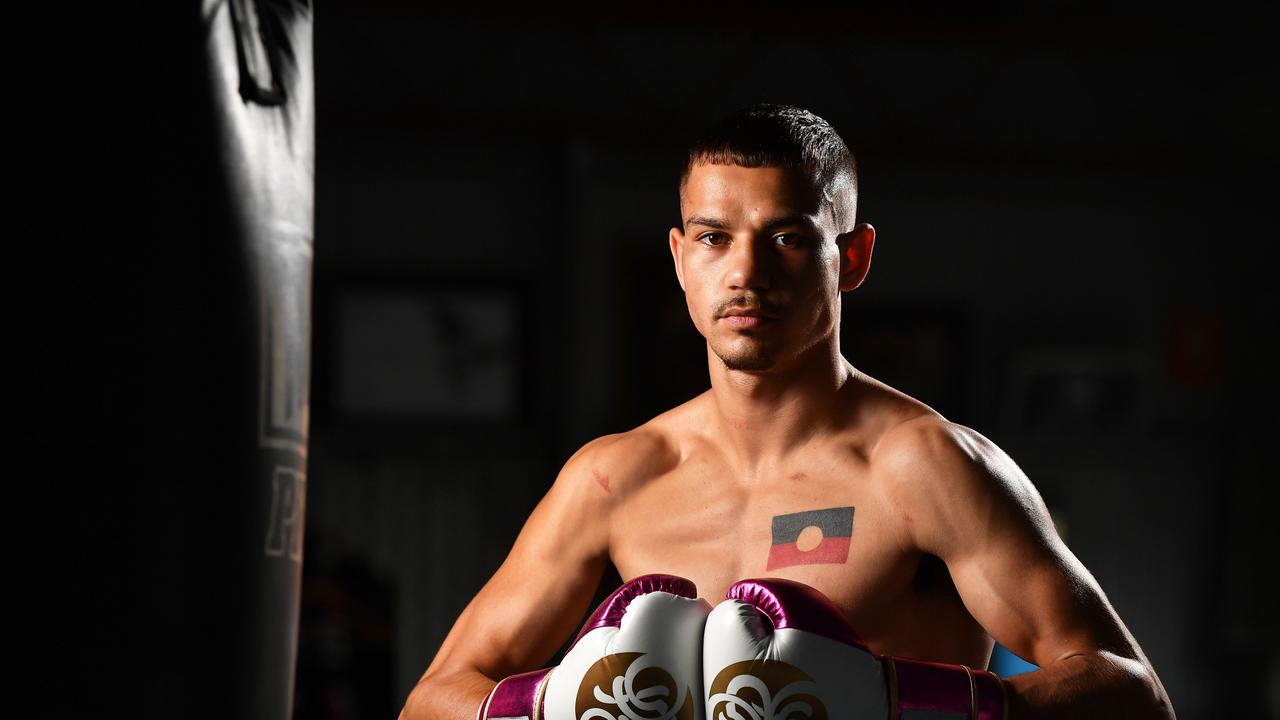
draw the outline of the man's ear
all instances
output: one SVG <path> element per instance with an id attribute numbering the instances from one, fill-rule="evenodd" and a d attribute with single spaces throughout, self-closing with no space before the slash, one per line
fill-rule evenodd
<path id="1" fill-rule="evenodd" d="M 680 286 L 684 291 L 683 269 L 682 265 L 683 253 L 683 232 L 678 228 L 672 227 L 669 232 L 669 242 L 677 276 Z"/>
<path id="2" fill-rule="evenodd" d="M 842 292 L 852 291 L 861 285 L 868 273 L 875 239 L 875 230 L 869 223 L 860 223 L 853 230 L 838 237 L 837 243 L 841 253 L 839 287 Z"/>

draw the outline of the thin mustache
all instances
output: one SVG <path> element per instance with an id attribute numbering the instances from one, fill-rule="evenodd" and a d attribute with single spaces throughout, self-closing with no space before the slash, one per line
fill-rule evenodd
<path id="1" fill-rule="evenodd" d="M 717 316 L 723 317 L 726 312 L 731 309 L 735 309 L 754 310 L 767 315 L 776 316 L 780 314 L 781 308 L 780 306 L 749 301 L 744 298 L 740 298 L 723 305 L 717 310 Z"/>

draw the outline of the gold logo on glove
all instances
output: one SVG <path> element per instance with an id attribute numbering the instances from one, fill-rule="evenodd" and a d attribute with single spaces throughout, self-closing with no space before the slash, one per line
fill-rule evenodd
<path id="1" fill-rule="evenodd" d="M 768 660 L 748 660 L 731 664 L 719 672 L 708 690 L 708 720 L 827 720 L 827 709 L 816 694 L 816 685 L 811 677 L 796 667 L 784 662 Z"/>
<path id="2" fill-rule="evenodd" d="M 684 697 L 681 701 L 679 684 L 667 670 L 657 665 L 642 652 L 626 652 L 606 656 L 595 662 L 585 674 L 577 694 L 575 712 L 577 720 L 693 720 L 694 714 L 693 698 L 689 688 L 684 688 Z"/>

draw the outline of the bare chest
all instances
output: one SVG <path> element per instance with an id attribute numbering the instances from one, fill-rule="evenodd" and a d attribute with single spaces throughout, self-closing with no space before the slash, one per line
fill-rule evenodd
<path id="1" fill-rule="evenodd" d="M 799 581 L 818 589 L 839 606 L 868 643 L 886 653 L 923 655 L 938 649 L 971 660 L 982 655 L 985 636 L 964 610 L 941 563 L 921 563 L 921 554 L 905 542 L 900 517 L 870 482 L 868 468 L 853 459 L 818 458 L 748 482 L 730 476 L 727 467 L 696 455 L 666 474 L 646 482 L 620 504 L 612 522 L 611 553 L 623 580 L 650 573 L 669 573 L 693 580 L 701 596 L 714 606 L 736 580 L 774 576 Z"/>
<path id="2" fill-rule="evenodd" d="M 817 588 L 852 615 L 871 608 L 909 587 L 913 569 L 909 551 L 903 547 L 895 516 L 869 484 L 865 467 L 818 462 L 781 469 L 776 475 L 744 481 L 730 476 L 726 468 L 714 462 L 693 457 L 666 475 L 652 479 L 623 502 L 613 520 L 613 559 L 624 578 L 651 572 L 666 572 L 694 579 L 701 595 L 714 605 L 732 583 L 743 578 L 780 577 L 803 582 Z"/>

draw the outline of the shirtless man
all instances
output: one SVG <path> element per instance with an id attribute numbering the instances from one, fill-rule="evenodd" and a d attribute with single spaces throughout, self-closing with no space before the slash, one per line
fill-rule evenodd
<path id="1" fill-rule="evenodd" d="M 806 111 L 787 106 L 760 106 L 735 115 L 694 145 L 680 185 L 683 227 L 669 230 L 670 249 L 692 320 L 706 340 L 711 389 L 631 431 L 595 438 L 571 457 L 524 526 L 506 560 L 462 613 L 404 707 L 402 720 L 470 720 L 498 679 L 542 667 L 579 625 L 610 560 L 624 581 L 654 572 L 692 579 L 700 596 L 715 606 L 733 582 L 747 577 L 778 577 L 804 582 L 832 599 L 874 652 L 986 668 L 994 640 L 1041 667 L 1007 681 L 1009 718 L 1171 718 L 1172 706 L 1150 663 L 1088 572 L 1058 537 L 1036 489 L 1011 459 L 977 431 L 948 421 L 928 406 L 858 371 L 839 351 L 840 293 L 854 291 L 868 274 L 876 232 L 856 220 L 856 169 L 846 145 L 828 124 Z"/>

